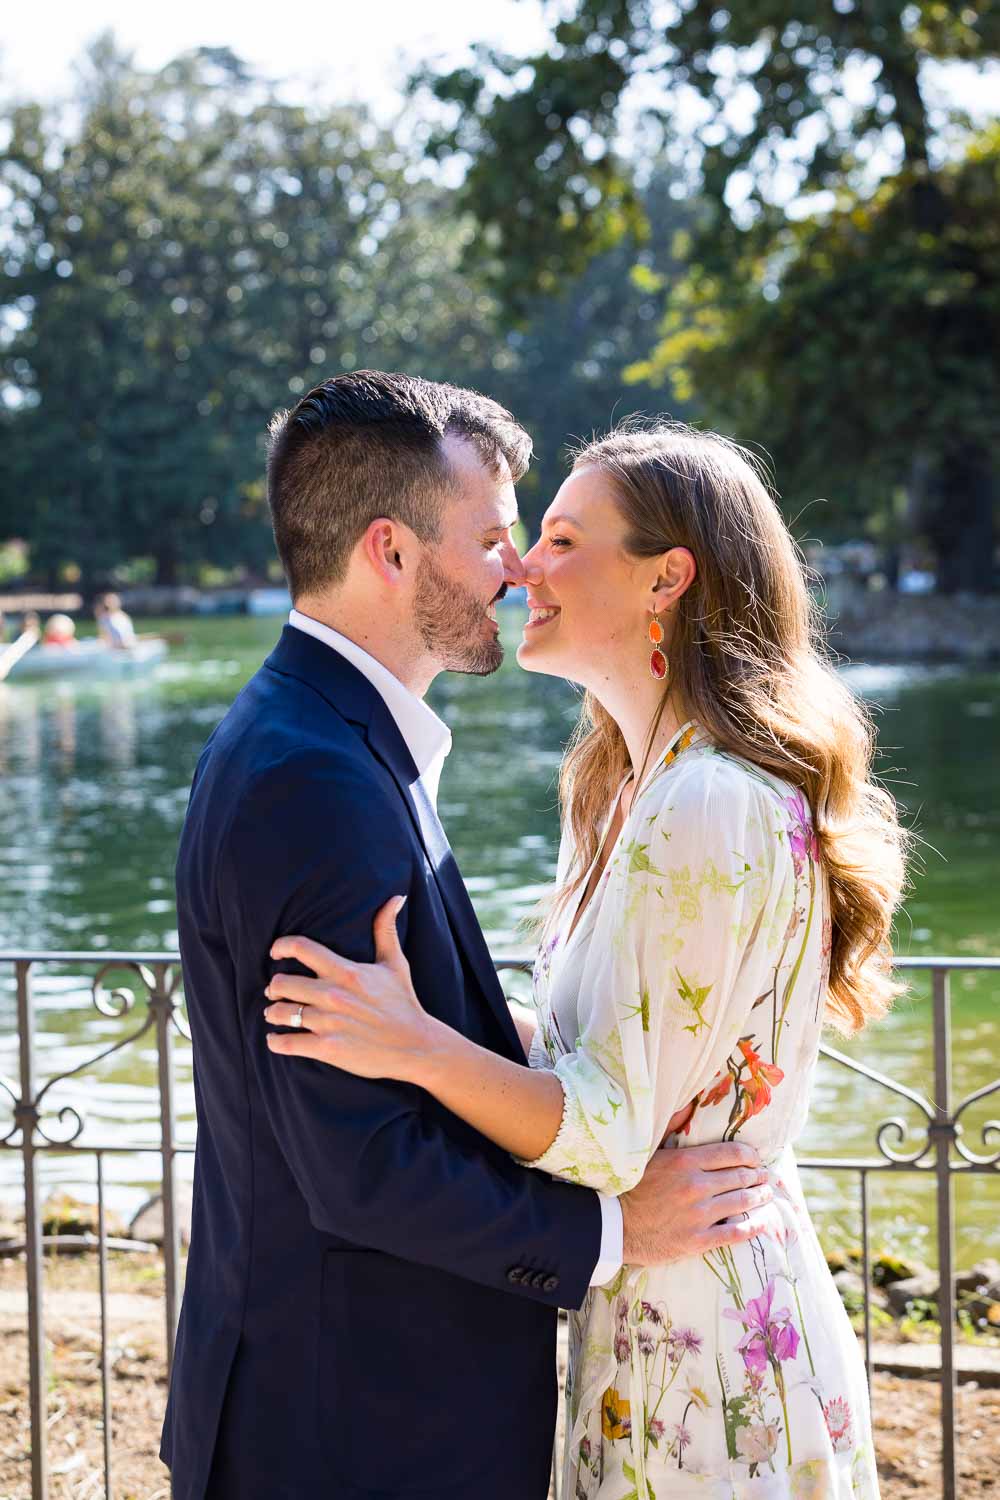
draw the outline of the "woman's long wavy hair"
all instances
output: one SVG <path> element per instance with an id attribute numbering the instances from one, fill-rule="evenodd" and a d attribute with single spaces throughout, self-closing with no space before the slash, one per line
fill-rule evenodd
<path id="1" fill-rule="evenodd" d="M 827 1019 L 849 1033 L 886 1011 L 899 988 L 892 978 L 890 927 L 904 888 L 906 839 L 892 796 L 873 779 L 874 732 L 868 711 L 838 677 L 825 656 L 817 610 L 807 587 L 805 567 L 779 511 L 764 470 L 754 456 L 727 439 L 674 423 L 643 424 L 631 419 L 602 439 L 590 442 L 575 454 L 574 469 L 598 469 L 605 475 L 626 521 L 625 551 L 635 558 L 653 558 L 678 545 L 692 551 L 698 574 L 672 614 L 667 693 L 723 748 L 799 787 L 809 801 L 831 891 L 832 943 Z M 624 737 L 610 715 L 589 691 L 560 772 L 560 799 L 576 845 L 576 857 L 556 901 L 560 906 L 582 882 L 598 851 L 599 832 L 617 788 L 631 768 Z"/>

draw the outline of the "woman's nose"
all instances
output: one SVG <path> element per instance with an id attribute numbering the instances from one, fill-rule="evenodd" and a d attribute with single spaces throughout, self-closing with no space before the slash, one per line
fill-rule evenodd
<path id="1" fill-rule="evenodd" d="M 542 583 L 544 578 L 543 571 L 537 556 L 537 543 L 535 547 L 531 548 L 520 561 L 523 575 L 523 581 L 527 584 L 536 586 Z"/>

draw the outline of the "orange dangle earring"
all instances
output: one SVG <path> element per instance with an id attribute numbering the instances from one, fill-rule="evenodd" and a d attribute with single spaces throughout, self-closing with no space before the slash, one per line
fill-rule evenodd
<path id="1" fill-rule="evenodd" d="M 664 639 L 664 630 L 658 619 L 658 615 L 654 613 L 648 627 L 648 637 L 653 647 L 649 660 L 651 674 L 655 679 L 666 682 L 669 674 L 669 666 L 667 658 L 662 648 L 662 643 Z"/>

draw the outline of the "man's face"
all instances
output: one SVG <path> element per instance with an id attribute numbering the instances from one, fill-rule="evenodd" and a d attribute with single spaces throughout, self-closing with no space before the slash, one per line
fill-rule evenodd
<path id="1" fill-rule="evenodd" d="M 442 669 L 486 676 L 497 670 L 503 659 L 495 607 L 509 586 L 523 582 L 523 569 L 510 532 L 517 519 L 516 495 L 509 472 L 497 479 L 486 467 L 474 445 L 462 438 L 447 436 L 443 446 L 458 480 L 455 498 L 444 503 L 440 542 L 427 546 L 417 571 L 414 587 L 414 622 L 424 646 Z"/>

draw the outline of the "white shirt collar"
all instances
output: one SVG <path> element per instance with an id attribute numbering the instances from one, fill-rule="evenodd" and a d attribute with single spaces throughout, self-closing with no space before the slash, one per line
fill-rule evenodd
<path id="1" fill-rule="evenodd" d="M 289 624 L 333 648 L 362 673 L 382 697 L 406 744 L 423 784 L 435 807 L 442 768 L 453 743 L 450 730 L 425 702 L 410 691 L 381 663 L 350 639 L 328 626 L 292 608 Z"/>

